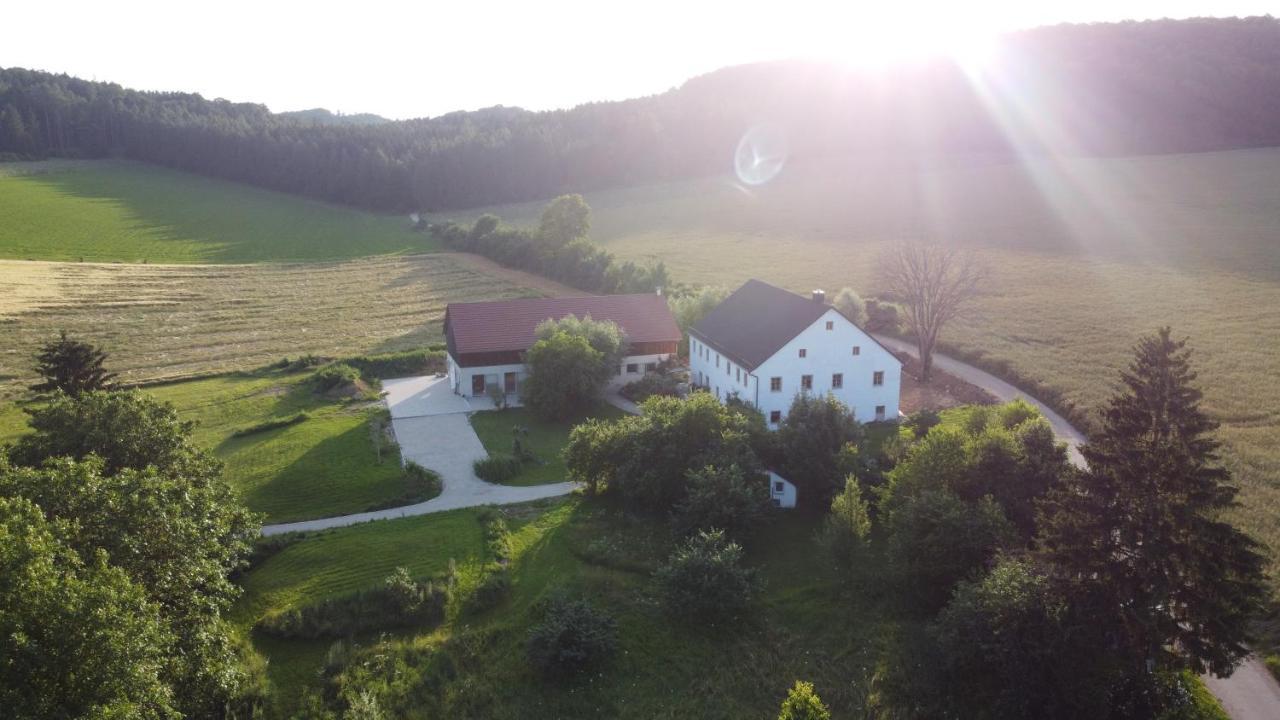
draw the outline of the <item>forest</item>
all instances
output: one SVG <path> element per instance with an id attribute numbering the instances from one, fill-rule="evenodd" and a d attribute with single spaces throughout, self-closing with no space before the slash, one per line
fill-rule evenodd
<path id="1" fill-rule="evenodd" d="M 774 126 L 788 139 L 791 159 L 859 152 L 912 157 L 1046 152 L 1100 155 L 1169 153 L 1280 145 L 1280 22 L 1270 16 L 1244 19 L 1199 19 L 1056 26 L 1013 33 L 1000 40 L 990 72 L 980 75 L 953 61 L 921 61 L 873 71 L 802 61 L 774 62 L 721 69 L 654 96 L 540 112 L 503 106 L 389 123 L 369 114 L 340 118 L 321 112 L 272 113 L 265 105 L 206 99 L 191 93 L 134 91 L 112 84 L 18 68 L 0 69 L 0 159 L 123 157 L 378 211 L 435 211 L 530 200 L 614 186 L 718 173 L 730 170 L 737 141 L 753 126 Z"/>

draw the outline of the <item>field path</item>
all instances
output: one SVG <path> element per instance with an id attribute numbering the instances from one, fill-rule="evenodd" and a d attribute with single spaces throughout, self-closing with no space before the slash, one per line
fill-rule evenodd
<path id="1" fill-rule="evenodd" d="M 1280 685 L 1260 661 L 1251 655 L 1227 679 L 1206 675 L 1201 679 L 1233 720 L 1273 720 L 1280 715 Z M 1049 407 L 1010 384 L 982 370 L 941 354 L 934 354 L 934 362 L 936 366 L 995 395 L 1003 402 L 1022 399 L 1038 408 L 1049 421 L 1055 432 L 1068 446 L 1070 460 L 1078 467 L 1084 467 L 1085 461 L 1078 448 L 1086 439 L 1082 433 Z M 911 342 L 876 334 L 876 339 L 894 351 L 915 353 L 915 346 Z"/>

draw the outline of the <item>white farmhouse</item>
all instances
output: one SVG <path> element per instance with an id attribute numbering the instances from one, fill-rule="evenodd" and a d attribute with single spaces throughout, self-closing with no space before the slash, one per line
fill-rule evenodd
<path id="1" fill-rule="evenodd" d="M 626 356 L 615 369 L 610 385 L 620 385 L 639 378 L 676 353 L 682 335 L 664 297 L 652 294 L 549 298 L 531 298 L 484 302 L 452 303 L 446 307 L 444 326 L 448 355 L 448 375 L 451 389 L 459 395 L 481 397 L 493 386 L 501 387 L 506 394 L 517 394 L 526 374 L 525 353 L 537 340 L 536 327 L 544 321 L 562 319 L 571 315 L 581 318 L 589 316 L 595 320 L 616 322 L 628 341 Z"/>
<path id="2" fill-rule="evenodd" d="M 823 291 L 814 291 L 811 300 L 757 280 L 750 280 L 715 308 L 690 331 L 690 381 L 714 394 L 723 402 L 733 395 L 761 410 L 770 429 L 777 429 L 795 397 L 800 393 L 832 394 L 850 407 L 859 422 L 897 420 L 902 364 L 897 357 L 833 306 L 827 304 Z"/>

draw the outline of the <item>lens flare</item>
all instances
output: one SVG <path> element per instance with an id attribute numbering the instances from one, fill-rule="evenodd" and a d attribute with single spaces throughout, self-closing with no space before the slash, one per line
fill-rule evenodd
<path id="1" fill-rule="evenodd" d="M 761 124 L 748 130 L 739 141 L 734 158 L 735 171 L 739 180 L 747 185 L 758 186 L 769 182 L 780 173 L 788 157 L 788 145 L 786 136 L 779 128 Z"/>

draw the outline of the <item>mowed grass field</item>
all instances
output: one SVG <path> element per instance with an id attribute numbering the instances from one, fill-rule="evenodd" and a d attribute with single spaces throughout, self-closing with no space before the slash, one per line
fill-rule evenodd
<path id="1" fill-rule="evenodd" d="M 373 214 L 243 185 L 143 164 L 120 161 L 0 164 L 0 258 L 100 262 L 153 263 L 233 263 L 345 259 L 385 254 L 427 252 L 436 249 L 427 236 L 410 231 L 408 217 Z"/>
<path id="2" fill-rule="evenodd" d="M 986 294 L 969 318 L 948 329 L 944 341 L 1011 362 L 1019 372 L 1063 389 L 1072 402 L 1098 409 L 1111 392 L 1138 336 L 1166 323 L 1191 340 L 1208 410 L 1221 422 L 1227 461 L 1243 491 L 1237 520 L 1280 554 L 1280 192 L 1280 148 L 1187 155 L 1010 162 L 972 161 L 928 166 L 847 160 L 789 166 L 766 187 L 746 188 L 727 176 L 591 193 L 592 237 L 622 259 L 662 259 L 678 281 L 734 286 L 753 276 L 800 292 L 851 286 L 868 295 L 878 291 L 875 262 L 882 249 L 908 239 L 929 239 L 976 249 L 993 268 Z M 508 222 L 535 223 L 539 203 L 479 210 L 458 216 L 466 218 L 491 210 Z"/>
<path id="3" fill-rule="evenodd" d="M 0 261 L 0 389 L 12 390 L 32 379 L 33 353 L 60 330 L 102 346 L 110 353 L 109 367 L 120 373 L 120 381 L 137 382 L 254 368 L 285 357 L 309 353 L 337 356 L 415 348 L 441 340 L 443 311 L 448 302 L 527 296 L 535 292 L 502 278 L 486 274 L 451 256 L 378 257 L 333 263 L 241 265 L 126 265 Z"/>

